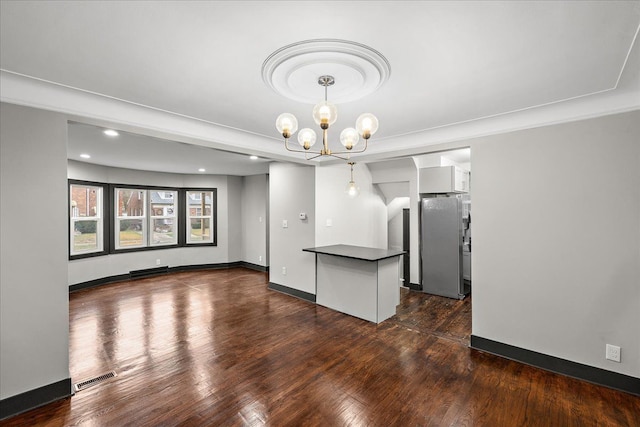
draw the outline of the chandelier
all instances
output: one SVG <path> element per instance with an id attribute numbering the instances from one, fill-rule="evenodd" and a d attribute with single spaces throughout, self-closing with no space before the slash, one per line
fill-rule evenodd
<path id="1" fill-rule="evenodd" d="M 368 141 L 378 128 L 378 120 L 373 114 L 367 113 L 362 114 L 357 118 L 355 128 L 345 128 L 340 135 L 340 141 L 345 150 L 333 151 L 328 147 L 328 129 L 337 119 L 337 107 L 327 101 L 327 88 L 335 83 L 334 76 L 324 75 L 318 78 L 318 84 L 324 87 L 324 99 L 313 108 L 312 115 L 315 122 L 322 130 L 322 147 L 318 150 L 312 150 L 317 138 L 315 131 L 310 128 L 302 128 L 298 134 L 298 142 L 302 149 L 292 148 L 289 144 L 289 140 L 298 129 L 298 123 L 296 117 L 289 113 L 283 113 L 276 119 L 276 128 L 284 138 L 285 147 L 288 151 L 304 153 L 307 160 L 311 160 L 321 156 L 330 156 L 345 160 L 349 160 L 351 153 L 363 153 L 367 148 Z M 361 136 L 365 143 L 360 149 L 354 150 L 359 141 Z"/>

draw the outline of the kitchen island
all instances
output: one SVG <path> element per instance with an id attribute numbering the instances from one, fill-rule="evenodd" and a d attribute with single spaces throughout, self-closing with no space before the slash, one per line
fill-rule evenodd
<path id="1" fill-rule="evenodd" d="M 316 254 L 316 302 L 321 305 L 353 316 L 377 323 L 384 321 L 396 313 L 396 307 L 399 303 L 400 269 L 400 257 L 405 251 L 380 249 L 347 245 L 334 245 L 328 246 L 302 249 Z"/>

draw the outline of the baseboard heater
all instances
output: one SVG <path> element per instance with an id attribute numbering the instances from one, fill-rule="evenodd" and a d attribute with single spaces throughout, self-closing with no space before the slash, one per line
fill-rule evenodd
<path id="1" fill-rule="evenodd" d="M 153 268 L 140 270 L 134 270 L 129 272 L 129 277 L 132 279 L 148 277 L 168 273 L 168 266 L 164 266 L 160 267 Z"/>

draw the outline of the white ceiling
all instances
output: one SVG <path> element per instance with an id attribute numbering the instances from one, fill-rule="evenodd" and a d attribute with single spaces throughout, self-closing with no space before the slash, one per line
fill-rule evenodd
<path id="1" fill-rule="evenodd" d="M 269 160 L 263 158 L 251 159 L 249 155 L 213 149 L 197 145 L 183 143 L 120 131 L 117 137 L 106 136 L 103 128 L 85 124 L 71 122 L 68 128 L 68 159 L 109 166 L 140 170 L 159 171 L 171 173 L 237 175 L 242 176 L 267 173 Z M 91 159 L 82 158 L 81 154 L 89 154 Z"/>
<path id="2" fill-rule="evenodd" d="M 271 53 L 288 44 L 311 39 L 342 39 L 364 44 L 383 54 L 392 66 L 389 80 L 377 91 L 361 99 L 338 105 L 339 118 L 329 131 L 332 142 L 336 142 L 341 128 L 350 127 L 361 112 L 372 112 L 381 120 L 363 161 L 424 152 L 427 146 L 464 138 L 640 108 L 640 50 L 635 42 L 640 22 L 640 1 L 425 2 L 312 2 L 230 1 L 212 2 L 79 2 L 1 1 L 0 13 L 1 100 L 65 112 L 97 122 L 169 137 L 200 146 L 260 155 L 279 160 L 299 160 L 301 156 L 285 152 L 273 122 L 282 111 L 297 115 L 301 127 L 313 127 L 310 104 L 297 103 L 276 93 L 262 81 L 261 64 Z M 318 99 L 324 94 L 319 86 Z"/>

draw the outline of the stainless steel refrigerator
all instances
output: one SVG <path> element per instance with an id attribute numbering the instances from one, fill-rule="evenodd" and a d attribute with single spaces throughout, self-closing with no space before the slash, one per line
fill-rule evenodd
<path id="1" fill-rule="evenodd" d="M 421 283 L 423 292 L 458 299 L 464 299 L 465 293 L 462 265 L 462 215 L 462 204 L 460 199 L 456 197 L 421 198 L 420 244 L 421 256 Z"/>

